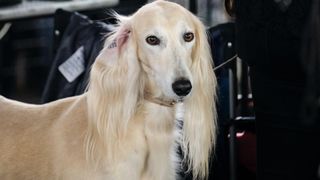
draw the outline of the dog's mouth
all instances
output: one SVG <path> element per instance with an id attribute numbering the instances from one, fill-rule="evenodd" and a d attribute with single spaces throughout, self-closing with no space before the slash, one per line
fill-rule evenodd
<path id="1" fill-rule="evenodd" d="M 174 101 L 177 103 L 183 103 L 184 102 L 186 97 L 184 96 L 185 97 L 180 97 L 176 100 Z"/>

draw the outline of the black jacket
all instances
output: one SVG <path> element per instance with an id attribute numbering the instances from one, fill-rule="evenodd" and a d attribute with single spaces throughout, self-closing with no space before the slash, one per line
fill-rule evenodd
<path id="1" fill-rule="evenodd" d="M 43 103 L 66 97 L 82 94 L 84 92 L 87 85 L 90 72 L 90 68 L 95 59 L 99 53 L 103 46 L 104 39 L 106 35 L 110 31 L 105 23 L 99 22 L 95 22 L 89 19 L 85 16 L 77 13 L 69 13 L 70 19 L 69 18 L 68 24 L 64 31 L 55 56 L 45 87 L 42 97 L 42 101 Z M 84 71 L 74 80 L 72 82 L 68 82 L 67 80 L 59 70 L 58 67 L 67 60 L 83 45 L 83 61 Z M 69 12 L 62 13 L 64 19 Z"/>
<path id="2" fill-rule="evenodd" d="M 299 180 L 303 179 L 308 180 L 317 180 L 317 175 L 318 167 L 320 163 L 319 123 L 308 124 L 302 116 L 302 108 L 306 83 L 305 74 L 301 63 L 304 59 L 301 55 L 302 43 L 305 26 L 309 16 L 311 0 L 292 0 L 290 6 L 285 7 L 280 4 L 285 1 L 263 0 L 236 0 L 236 26 L 237 50 L 240 57 L 250 65 L 251 75 L 251 82 L 253 94 L 256 117 L 257 139 L 257 148 L 258 180 Z"/>

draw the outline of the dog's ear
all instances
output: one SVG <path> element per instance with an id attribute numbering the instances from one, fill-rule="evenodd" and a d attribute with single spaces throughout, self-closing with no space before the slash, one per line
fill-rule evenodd
<path id="1" fill-rule="evenodd" d="M 204 179 L 208 176 L 209 162 L 210 157 L 213 146 L 215 143 L 216 121 L 216 108 L 215 104 L 216 96 L 216 78 L 213 72 L 213 68 L 210 48 L 208 42 L 205 27 L 196 17 L 192 15 L 193 22 L 196 28 L 195 37 L 196 42 L 192 53 L 193 59 L 191 70 L 193 78 L 193 89 L 190 98 L 186 100 L 185 104 L 186 108 L 183 131 L 184 130 L 183 146 L 185 151 L 185 159 L 187 160 L 189 168 L 192 168 L 194 179 L 199 178 Z"/>
<path id="2" fill-rule="evenodd" d="M 137 59 L 136 42 L 130 24 L 130 19 L 126 19 L 126 22 L 120 22 L 118 26 L 112 34 L 107 39 L 104 47 L 93 66 L 91 70 L 91 75 L 87 95 L 88 93 L 88 104 L 91 131 L 90 129 L 87 141 L 87 153 L 91 154 L 95 154 L 95 146 L 97 139 L 103 139 L 102 144 L 108 143 L 107 150 L 103 150 L 109 153 L 110 157 L 113 157 L 114 150 L 109 148 L 115 148 L 121 140 L 119 139 L 125 136 L 127 125 L 130 119 L 134 116 L 140 96 L 142 86 L 140 82 L 140 66 Z"/>
<path id="3" fill-rule="evenodd" d="M 125 55 L 135 48 L 135 44 L 133 43 L 132 36 L 131 27 L 128 25 L 120 25 L 119 27 L 115 28 L 116 29 L 112 32 L 110 34 L 106 40 L 104 46 L 103 50 L 100 53 L 96 60 L 96 61 L 101 62 L 109 66 L 119 65 L 119 63 L 127 63 L 119 60 L 124 59 L 120 57 Z M 133 50 L 132 53 L 134 52 Z"/>

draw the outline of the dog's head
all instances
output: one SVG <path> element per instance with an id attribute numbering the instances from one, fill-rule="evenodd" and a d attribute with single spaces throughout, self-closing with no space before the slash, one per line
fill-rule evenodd
<path id="1" fill-rule="evenodd" d="M 95 96 L 99 93 L 92 93 L 93 104 L 97 104 L 97 108 L 105 107 L 100 104 L 110 101 L 110 105 L 100 113 L 95 113 L 96 119 L 101 119 L 107 117 L 117 118 L 110 127 L 121 127 L 128 123 L 130 119 L 136 111 L 137 104 L 145 99 L 145 94 L 150 94 L 154 98 L 166 101 L 184 101 L 185 107 L 182 147 L 185 153 L 187 162 L 192 169 L 195 177 L 206 177 L 208 173 L 208 161 L 215 138 L 215 92 L 216 80 L 212 68 L 212 60 L 204 26 L 192 13 L 177 4 L 160 0 L 144 6 L 131 16 L 127 17 L 116 15 L 119 21 L 118 25 L 112 35 L 108 37 L 104 48 L 94 64 L 91 75 L 90 88 L 101 91 L 103 98 Z M 112 128 L 116 132 L 120 128 Z M 107 131 L 101 128 L 101 132 Z"/>
<path id="2" fill-rule="evenodd" d="M 194 60 L 193 52 L 196 47 L 197 35 L 197 25 L 194 23 L 192 15 L 185 9 L 176 4 L 163 1 L 157 1 L 159 2 L 149 4 L 140 9 L 132 18 L 132 23 L 133 35 L 136 39 L 137 45 L 137 54 L 138 58 L 141 62 L 142 68 L 146 73 L 148 78 L 147 91 L 151 91 L 156 97 L 161 97 L 165 99 L 176 100 L 184 100 L 186 96 L 190 95 L 192 91 L 193 81 L 191 70 L 192 63 Z"/>
<path id="3" fill-rule="evenodd" d="M 154 97 L 168 101 L 183 101 L 191 95 L 194 85 L 194 78 L 192 74 L 192 66 L 196 66 L 195 63 L 199 58 L 201 51 L 204 51 L 201 45 L 207 43 L 201 41 L 207 41 L 205 35 L 204 28 L 198 19 L 188 11 L 179 5 L 165 1 L 156 1 L 156 2 L 148 4 L 139 9 L 136 13 L 129 17 L 125 17 L 116 15 L 119 21 L 119 25 L 116 29 L 113 35 L 109 37 L 106 43 L 107 50 L 102 55 L 111 57 L 102 59 L 108 64 L 113 63 L 120 63 L 119 58 L 125 56 L 135 60 L 139 66 L 133 62 L 128 62 L 131 69 L 140 70 L 146 75 L 144 92 Z M 115 53 L 110 53 L 113 49 Z"/>

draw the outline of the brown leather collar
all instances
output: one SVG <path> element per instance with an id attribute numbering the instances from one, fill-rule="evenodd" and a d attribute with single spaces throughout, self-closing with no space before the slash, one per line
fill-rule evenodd
<path id="1" fill-rule="evenodd" d="M 156 104 L 163 106 L 169 107 L 173 107 L 177 102 L 175 100 L 171 100 L 171 101 L 160 98 L 151 97 L 153 96 L 149 93 L 145 93 L 144 98 L 149 101 Z"/>

